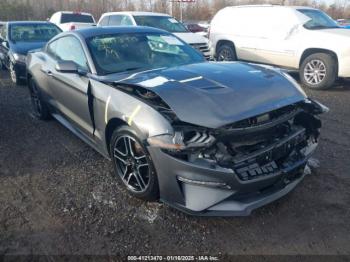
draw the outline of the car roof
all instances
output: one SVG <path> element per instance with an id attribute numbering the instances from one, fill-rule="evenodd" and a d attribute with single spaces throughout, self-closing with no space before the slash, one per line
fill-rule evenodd
<path id="1" fill-rule="evenodd" d="M 150 27 L 136 26 L 118 26 L 112 27 L 110 26 L 106 27 L 101 26 L 97 27 L 91 27 L 77 30 L 73 31 L 69 31 L 62 34 L 67 34 L 74 33 L 79 35 L 83 37 L 83 38 L 87 38 L 95 36 L 110 34 L 129 33 L 165 33 L 169 34 L 169 32 L 162 30 Z"/>
<path id="2" fill-rule="evenodd" d="M 295 10 L 299 9 L 303 9 L 318 10 L 318 9 L 312 7 L 304 6 L 288 6 L 278 5 L 265 4 L 261 5 L 246 5 L 230 6 L 227 8 L 241 8 L 258 7 L 262 8 L 265 7 L 276 7 L 280 8 L 295 9 Z"/>
<path id="3" fill-rule="evenodd" d="M 8 21 L 7 23 L 11 25 L 19 25 L 34 24 L 52 24 L 51 22 L 45 21 Z"/>
<path id="4" fill-rule="evenodd" d="M 150 12 L 146 12 L 130 11 L 123 11 L 121 12 L 108 12 L 103 14 L 103 16 L 107 15 L 124 14 L 135 16 L 165 16 L 170 17 L 170 15 L 168 14 L 162 13 Z"/>
<path id="5" fill-rule="evenodd" d="M 53 14 L 55 14 L 59 13 L 60 14 L 77 14 L 84 15 L 88 15 L 92 16 L 92 14 L 85 12 L 71 11 L 59 11 Z"/>

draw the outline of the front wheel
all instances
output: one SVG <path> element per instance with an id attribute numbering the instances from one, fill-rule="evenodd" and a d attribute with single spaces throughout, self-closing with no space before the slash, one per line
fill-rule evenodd
<path id="1" fill-rule="evenodd" d="M 135 131 L 131 128 L 127 126 L 122 126 L 114 131 L 112 137 L 110 145 L 110 153 L 113 160 L 113 165 L 116 176 L 121 180 L 126 187 L 129 193 L 134 196 L 142 199 L 152 201 L 158 199 L 159 195 L 158 181 L 154 166 L 150 156 L 146 148 L 139 139 Z"/>
<path id="2" fill-rule="evenodd" d="M 35 117 L 41 120 L 46 120 L 50 119 L 50 114 L 49 109 L 46 103 L 42 99 L 40 92 L 37 86 L 33 80 L 30 80 L 29 83 L 29 89 L 31 100 L 33 113 Z"/>
<path id="3" fill-rule="evenodd" d="M 232 45 L 228 44 L 222 44 L 218 49 L 216 57 L 217 59 L 217 61 L 236 61 L 237 59 L 237 57 L 234 49 Z"/>
<path id="4" fill-rule="evenodd" d="M 302 84 L 308 87 L 308 88 L 322 90 L 327 89 L 332 87 L 336 80 L 337 76 L 337 64 L 335 58 L 328 54 L 324 53 L 316 53 L 309 56 L 302 62 L 299 73 Z"/>

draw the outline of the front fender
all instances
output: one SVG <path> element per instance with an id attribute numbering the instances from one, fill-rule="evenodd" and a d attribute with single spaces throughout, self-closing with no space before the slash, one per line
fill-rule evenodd
<path id="1" fill-rule="evenodd" d="M 93 106 L 94 110 L 94 115 L 96 130 L 96 135 L 100 135 L 101 138 L 105 138 L 105 134 L 107 125 L 112 119 L 119 119 L 133 128 L 139 135 L 140 139 L 145 140 L 149 137 L 166 134 L 173 134 L 173 129 L 169 122 L 157 111 L 151 106 L 119 89 L 109 84 L 91 79 L 92 94 L 94 98 L 94 102 Z"/>

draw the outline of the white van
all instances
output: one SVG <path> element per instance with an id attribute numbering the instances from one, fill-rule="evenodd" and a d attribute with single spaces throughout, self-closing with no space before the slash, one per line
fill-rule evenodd
<path id="1" fill-rule="evenodd" d="M 350 77 L 350 30 L 341 28 L 330 17 L 320 10 L 307 7 L 299 7 L 264 5 L 254 6 L 244 6 L 228 7 L 221 10 L 216 14 L 211 23 L 210 40 L 217 60 L 222 61 L 242 60 L 273 65 L 299 71 L 301 81 L 307 88 L 322 89 L 330 88 L 338 77 Z"/>
<path id="2" fill-rule="evenodd" d="M 172 33 L 201 52 L 208 60 L 210 57 L 210 48 L 208 39 L 203 36 L 190 32 L 184 25 L 172 17 L 167 14 L 148 12 L 109 12 L 102 15 L 98 23 L 98 26 L 146 26 L 158 28 Z"/>

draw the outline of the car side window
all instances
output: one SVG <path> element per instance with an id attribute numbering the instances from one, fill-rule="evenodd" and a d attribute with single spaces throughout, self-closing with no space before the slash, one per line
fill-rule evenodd
<path id="1" fill-rule="evenodd" d="M 122 20 L 121 21 L 121 25 L 129 26 L 133 25 L 132 21 L 129 16 L 123 16 Z"/>
<path id="2" fill-rule="evenodd" d="M 54 41 L 48 44 L 46 50 L 47 54 L 48 54 L 53 57 L 56 58 L 56 53 L 57 41 L 58 40 Z"/>
<path id="3" fill-rule="evenodd" d="M 109 22 L 109 16 L 105 16 L 101 21 L 99 24 L 99 25 L 103 26 L 107 26 Z"/>
<path id="4" fill-rule="evenodd" d="M 109 26 L 114 26 L 133 25 L 132 21 L 129 16 L 123 15 L 111 15 L 109 21 Z"/>
<path id="5" fill-rule="evenodd" d="M 55 47 L 55 55 L 57 59 L 67 61 L 72 61 L 76 63 L 77 65 L 83 69 L 88 70 L 88 65 L 85 53 L 80 42 L 76 37 L 72 36 L 68 36 L 60 38 L 59 38 Z"/>

